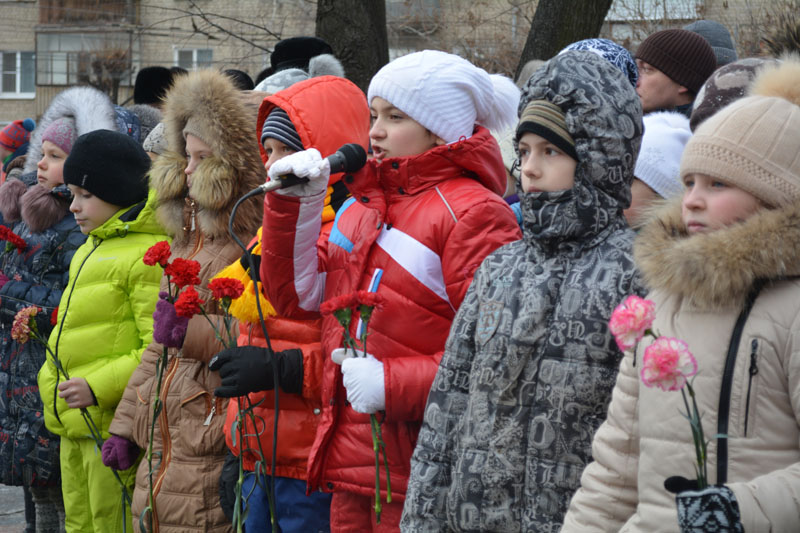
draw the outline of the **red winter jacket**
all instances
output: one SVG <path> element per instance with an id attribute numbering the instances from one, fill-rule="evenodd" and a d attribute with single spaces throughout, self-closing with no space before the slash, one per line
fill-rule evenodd
<path id="1" fill-rule="evenodd" d="M 324 356 L 320 342 L 321 320 L 318 315 L 297 320 L 278 316 L 265 317 L 266 326 L 274 351 L 297 348 L 303 351 L 303 390 L 301 394 L 281 393 L 275 475 L 306 480 L 308 459 L 321 415 L 321 385 Z M 261 132 L 265 120 L 274 107 L 280 107 L 287 112 L 299 135 L 304 147 L 315 147 L 326 157 L 346 143 L 358 143 L 366 148 L 368 142 L 369 112 L 363 92 L 351 82 L 343 78 L 324 76 L 301 82 L 264 99 L 258 112 L 257 131 Z M 258 439 L 248 418 L 244 448 L 263 452 L 267 474 L 270 473 L 273 439 L 274 391 L 251 393 L 249 397 L 254 407 L 259 433 Z M 265 346 L 266 342 L 259 324 L 241 323 L 239 345 Z M 238 399 L 232 399 L 228 408 L 225 430 L 227 445 L 238 455 L 240 440 L 238 434 L 232 439 L 231 430 L 238 414 Z M 318 212 L 316 223 L 327 222 L 320 241 L 325 241 L 333 218 L 333 210 L 327 206 L 321 216 Z M 253 472 L 258 455 L 245 451 L 243 468 Z M 269 257 L 262 254 L 262 268 L 272 277 L 276 270 Z M 339 182 L 342 174 L 336 174 L 331 177 L 329 185 Z M 267 157 L 260 144 L 261 159 L 266 163 Z M 331 205 L 331 195 L 327 194 L 327 205 Z"/>
<path id="2" fill-rule="evenodd" d="M 471 138 L 431 149 L 420 155 L 369 162 L 361 171 L 343 179 L 353 196 L 338 212 L 328 242 L 315 246 L 322 197 L 293 198 L 270 192 L 265 200 L 263 278 L 267 295 L 280 313 L 299 318 L 317 316 L 321 301 L 363 289 L 376 290 L 387 299 L 383 309 L 375 311 L 369 324 L 368 351 L 384 363 L 386 400 L 385 419 L 382 430 L 390 466 L 393 497 L 403 500 L 409 474 L 410 460 L 421 423 L 427 396 L 440 360 L 451 323 L 476 270 L 485 257 L 502 245 L 522 238 L 513 213 L 499 195 L 505 190 L 505 170 L 498 145 L 487 130 L 479 126 Z M 324 359 L 322 420 L 309 459 L 309 487 L 371 495 L 374 491 L 375 466 L 369 418 L 347 406 L 340 368 L 329 359 L 330 351 L 342 345 L 342 329 L 333 317 L 325 317 L 321 328 Z M 386 482 L 381 467 L 381 487 Z M 350 332 L 355 336 L 356 320 Z"/>

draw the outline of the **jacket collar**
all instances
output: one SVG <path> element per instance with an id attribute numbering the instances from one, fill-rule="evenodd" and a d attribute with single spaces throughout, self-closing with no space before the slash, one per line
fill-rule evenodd
<path id="1" fill-rule="evenodd" d="M 661 290 L 684 298 L 696 306 L 705 309 L 720 309 L 741 305 L 755 280 L 776 280 L 800 275 L 800 202 L 774 209 L 763 209 L 745 221 L 711 233 L 689 235 L 681 219 L 681 202 L 677 198 L 656 210 L 653 217 L 642 229 L 635 242 L 635 257 L 649 289 Z"/>
<path id="2" fill-rule="evenodd" d="M 345 181 L 354 197 L 371 197 L 380 190 L 390 202 L 392 198 L 409 194 L 415 194 L 434 187 L 446 180 L 461 176 L 473 178 L 498 195 L 502 195 L 506 186 L 505 168 L 498 144 L 486 128 L 478 126 L 475 132 L 470 138 L 447 145 L 438 146 L 414 156 L 391 158 L 380 161 L 370 160 L 362 171 L 354 175 L 352 182 Z"/>

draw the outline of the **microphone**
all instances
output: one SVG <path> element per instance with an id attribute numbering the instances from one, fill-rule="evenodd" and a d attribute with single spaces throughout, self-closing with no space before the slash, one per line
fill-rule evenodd
<path id="1" fill-rule="evenodd" d="M 330 166 L 330 174 L 343 172 L 352 173 L 361 169 L 366 163 L 367 155 L 364 149 L 361 145 L 354 143 L 350 143 L 342 146 L 334 153 L 325 158 L 328 162 Z M 268 192 L 309 182 L 309 178 L 301 178 L 293 174 L 280 175 L 278 180 L 271 180 L 261 185 L 256 189 L 260 192 Z"/>

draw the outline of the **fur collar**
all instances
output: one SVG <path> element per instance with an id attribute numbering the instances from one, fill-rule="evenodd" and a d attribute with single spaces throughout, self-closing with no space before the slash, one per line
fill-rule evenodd
<path id="1" fill-rule="evenodd" d="M 150 184 L 158 193 L 159 204 L 157 215 L 160 222 L 177 243 L 190 238 L 185 229 L 184 210 L 188 194 L 195 201 L 197 225 L 206 237 L 216 238 L 227 235 L 228 218 L 235 202 L 246 193 L 266 181 L 266 174 L 258 152 L 258 137 L 255 129 L 256 117 L 248 111 L 241 96 L 226 76 L 214 71 L 199 71 L 179 78 L 166 96 L 164 108 L 165 135 L 168 145 L 167 150 L 154 162 L 150 175 Z M 187 165 L 183 130 L 190 117 L 194 117 L 203 130 L 203 136 L 215 155 L 204 160 L 193 174 L 191 192 L 188 188 L 184 171 Z M 238 209 L 234 229 L 245 241 L 254 235 L 263 218 L 262 198 L 257 196 L 246 201 Z"/>
<path id="2" fill-rule="evenodd" d="M 38 183 L 31 186 L 21 198 L 20 203 L 22 220 L 28 225 L 32 233 L 39 233 L 51 227 L 69 214 L 70 199 L 68 189 L 62 185 L 52 190 Z"/>
<path id="3" fill-rule="evenodd" d="M 635 258 L 648 288 L 665 292 L 685 298 L 693 305 L 703 309 L 721 309 L 740 306 L 754 282 L 759 279 L 771 280 L 800 275 L 800 202 L 775 209 L 764 209 L 743 222 L 712 233 L 689 236 L 681 219 L 681 201 L 677 199 L 658 208 L 637 237 L 634 248 Z"/>

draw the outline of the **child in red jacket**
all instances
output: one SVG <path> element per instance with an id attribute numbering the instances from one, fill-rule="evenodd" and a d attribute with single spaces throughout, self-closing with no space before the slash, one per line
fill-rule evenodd
<path id="1" fill-rule="evenodd" d="M 397 530 L 409 471 L 409 466 L 428 393 L 439 363 L 451 322 L 481 260 L 497 248 L 521 237 L 513 214 L 500 196 L 505 190 L 505 169 L 499 148 L 487 127 L 498 130 L 514 121 L 519 94 L 511 79 L 490 75 L 460 57 L 437 51 L 423 51 L 399 58 L 385 66 L 371 81 L 368 94 L 372 123 L 369 135 L 374 156 L 361 171 L 345 175 L 343 180 L 352 196 L 339 210 L 327 241 L 317 245 L 329 166 L 317 150 L 304 150 L 278 161 L 268 171 L 272 179 L 290 173 L 311 179 L 308 183 L 269 193 L 265 201 L 261 273 L 267 295 L 277 311 L 293 318 L 317 318 L 322 301 L 364 289 L 383 295 L 385 305 L 373 313 L 368 329 L 369 339 L 367 356 L 342 360 L 343 329 L 331 315 L 322 319 L 323 372 L 322 417 L 309 458 L 309 485 L 333 493 L 330 528 L 334 531 Z M 381 419 L 392 488 L 392 502 L 384 505 L 379 527 L 372 513 L 376 471 L 369 413 Z M 380 466 L 381 499 L 386 497 L 385 468 Z M 349 332 L 356 338 L 357 319 Z M 323 107 L 338 105 L 331 99 Z"/>

